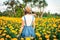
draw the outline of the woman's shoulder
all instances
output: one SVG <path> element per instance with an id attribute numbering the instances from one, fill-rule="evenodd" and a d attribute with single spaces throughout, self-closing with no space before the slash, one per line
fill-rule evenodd
<path id="1" fill-rule="evenodd" d="M 25 16 L 22 16 L 23 19 L 26 15 L 23 15 Z"/>
<path id="2" fill-rule="evenodd" d="M 22 16 L 23 21 L 24 20 L 24 16 L 26 15 Z"/>
<path id="3" fill-rule="evenodd" d="M 34 17 L 34 15 L 30 14 L 31 15 L 26 15 L 22 16 L 22 18 L 27 17 Z"/>

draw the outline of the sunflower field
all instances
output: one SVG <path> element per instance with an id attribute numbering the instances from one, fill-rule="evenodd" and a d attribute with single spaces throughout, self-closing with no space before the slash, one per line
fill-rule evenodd
<path id="1" fill-rule="evenodd" d="M 53 18 L 36 18 L 35 23 L 36 23 L 35 26 L 35 32 L 36 36 L 35 40 L 60 40 L 60 18 L 56 18 L 52 17 Z M 18 40 L 18 38 L 16 37 L 19 33 L 19 30 L 21 26 L 22 20 L 21 18 L 17 18 L 9 17 L 2 17 L 4 16 L 0 17 L 0 40 Z M 32 40 L 28 37 L 26 38 L 22 38 L 19 40 Z"/>

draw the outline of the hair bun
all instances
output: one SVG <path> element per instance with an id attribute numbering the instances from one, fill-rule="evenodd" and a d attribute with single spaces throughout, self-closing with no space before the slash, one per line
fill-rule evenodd
<path id="1" fill-rule="evenodd" d="M 27 6 L 25 8 L 26 13 L 27 12 L 31 12 L 31 7 Z"/>

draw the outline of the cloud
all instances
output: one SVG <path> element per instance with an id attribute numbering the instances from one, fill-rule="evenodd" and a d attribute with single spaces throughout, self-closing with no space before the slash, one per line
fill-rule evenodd
<path id="1" fill-rule="evenodd" d="M 53 13 L 58 12 L 56 13 L 60 13 L 60 0 L 47 0 L 45 1 L 49 4 L 48 5 L 45 9 L 46 12 L 49 11 Z M 6 0 L 0 0 L 0 11 L 2 11 L 6 10 L 7 7 L 3 5 L 2 5 L 4 1 L 8 1 Z M 38 10 L 39 12 L 38 8 L 34 8 L 31 10 L 36 11 Z M 22 0 L 18 0 L 22 3 L 24 2 Z"/>
<path id="2" fill-rule="evenodd" d="M 2 12 L 6 10 L 7 6 L 3 5 L 5 6 L 0 6 L 0 11 Z"/>
<path id="3" fill-rule="evenodd" d="M 49 11 L 53 13 L 58 12 L 56 13 L 60 13 L 60 0 L 47 0 L 45 1 L 49 4 L 48 5 L 45 10 L 45 11 Z"/>

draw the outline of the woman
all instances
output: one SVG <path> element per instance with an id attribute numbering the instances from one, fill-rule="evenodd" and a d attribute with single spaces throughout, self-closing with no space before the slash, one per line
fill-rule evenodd
<path id="1" fill-rule="evenodd" d="M 22 20 L 22 26 L 21 26 L 23 30 L 22 31 L 21 35 L 23 38 L 28 37 L 35 38 L 35 31 L 34 33 L 35 25 L 35 18 L 31 13 L 31 8 L 27 6 L 25 9 L 25 14 L 22 18 L 23 22 Z"/>

